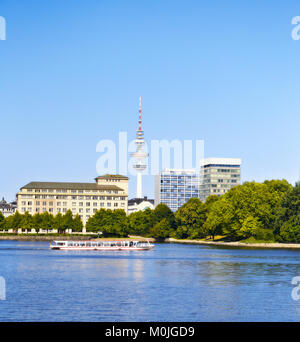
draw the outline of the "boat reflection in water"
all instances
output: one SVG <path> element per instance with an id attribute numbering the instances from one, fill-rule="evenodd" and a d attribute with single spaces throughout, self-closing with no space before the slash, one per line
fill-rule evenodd
<path id="1" fill-rule="evenodd" d="M 148 240 L 147 242 L 143 241 L 139 241 L 121 240 L 119 241 L 115 240 L 110 241 L 53 241 L 49 244 L 51 249 L 60 250 L 111 250 L 115 251 L 128 250 L 136 251 L 145 250 L 150 250 L 154 248 L 154 244 L 151 244 Z"/>

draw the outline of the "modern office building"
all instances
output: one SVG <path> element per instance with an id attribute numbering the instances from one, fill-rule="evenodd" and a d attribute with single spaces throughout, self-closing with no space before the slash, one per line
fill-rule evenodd
<path id="1" fill-rule="evenodd" d="M 175 211 L 190 199 L 190 198 L 195 197 L 199 198 L 200 194 L 200 179 L 198 175 L 195 170 L 177 169 L 164 169 L 160 174 L 155 176 L 155 205 L 162 203 L 166 204 L 173 211 Z"/>
<path id="2" fill-rule="evenodd" d="M 119 175 L 107 175 L 97 177 L 95 183 L 35 182 L 29 183 L 21 188 L 17 195 L 17 208 L 20 213 L 28 212 L 31 214 L 46 212 L 56 215 L 58 212 L 65 214 L 70 209 L 74 215 L 79 214 L 84 225 L 85 225 L 90 216 L 94 215 L 95 212 L 101 208 L 114 210 L 117 209 L 123 209 L 127 215 L 128 207 L 128 177 Z"/>
<path id="3" fill-rule="evenodd" d="M 164 203 L 169 206 L 172 211 L 175 211 L 185 203 L 192 197 L 199 198 L 204 202 L 208 196 L 213 195 L 221 196 L 233 187 L 239 185 L 241 181 L 241 159 L 233 158 L 208 158 L 201 161 L 201 165 L 200 172 L 197 173 L 196 170 L 174 169 L 165 169 L 160 174 L 155 176 L 155 204 Z"/>
<path id="4" fill-rule="evenodd" d="M 241 181 L 241 159 L 233 158 L 208 158 L 201 161 L 200 178 L 200 200 L 205 201 L 208 196 L 212 195 L 216 195 L 220 196 L 224 194 L 234 186 L 240 185 Z"/>

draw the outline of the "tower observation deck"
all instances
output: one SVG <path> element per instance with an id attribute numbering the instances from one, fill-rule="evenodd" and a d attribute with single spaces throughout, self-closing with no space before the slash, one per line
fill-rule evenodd
<path id="1" fill-rule="evenodd" d="M 146 160 L 148 157 L 148 153 L 144 152 L 144 147 L 145 143 L 144 138 L 144 132 L 142 129 L 142 120 L 141 115 L 142 111 L 141 106 L 141 97 L 139 97 L 139 112 L 138 129 L 136 133 L 136 138 L 135 142 L 136 146 L 136 152 L 132 153 L 131 156 L 135 158 L 136 162 L 133 166 L 137 173 L 137 189 L 136 198 L 142 198 L 142 175 L 143 171 L 147 168 L 147 164 L 142 161 Z"/>

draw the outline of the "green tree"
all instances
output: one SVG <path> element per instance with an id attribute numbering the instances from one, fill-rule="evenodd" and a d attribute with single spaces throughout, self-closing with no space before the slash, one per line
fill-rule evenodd
<path id="1" fill-rule="evenodd" d="M 5 221 L 5 229 L 14 229 L 12 230 L 16 233 L 19 228 L 21 228 L 22 218 L 22 216 L 17 210 L 16 213 L 7 217 Z"/>
<path id="2" fill-rule="evenodd" d="M 169 237 L 172 232 L 169 221 L 168 222 L 167 218 L 163 218 L 163 219 L 155 224 L 150 230 L 150 235 L 154 238 L 158 240 L 163 240 L 168 237 Z"/>
<path id="3" fill-rule="evenodd" d="M 128 220 L 125 211 L 121 209 L 118 209 L 113 211 L 109 209 L 108 210 L 104 209 L 99 209 L 87 222 L 86 227 L 87 231 L 92 232 L 102 232 L 103 236 L 127 236 L 128 232 Z"/>
<path id="4" fill-rule="evenodd" d="M 183 238 L 181 239 L 190 238 L 192 239 L 204 237 L 205 233 L 203 229 L 204 222 L 206 221 L 207 215 L 207 208 L 206 204 L 202 203 L 198 198 L 191 198 L 181 207 L 176 211 L 175 216 L 176 220 L 177 228 L 175 235 L 178 238 Z"/>
<path id="5" fill-rule="evenodd" d="M 143 211 L 139 211 L 131 213 L 128 217 L 128 230 L 130 234 L 145 236 L 149 236 L 150 230 L 152 226 L 152 215 L 153 211 L 149 208 L 148 208 Z"/>
<path id="6" fill-rule="evenodd" d="M 6 229 L 5 228 L 5 218 L 3 214 L 2 213 L 1 211 L 0 213 L 0 230 Z"/>
<path id="7" fill-rule="evenodd" d="M 48 231 L 54 228 L 54 216 L 47 212 L 43 212 L 41 215 L 41 223 L 40 228 L 44 230 L 48 233 Z"/>
<path id="8" fill-rule="evenodd" d="M 222 198 L 218 201 L 214 201 L 214 203 L 211 203 L 208 214 L 206 222 L 204 224 L 204 228 L 206 235 L 210 235 L 214 241 L 215 236 L 223 233 L 223 229 L 225 232 L 227 226 L 227 234 L 234 237 L 238 235 L 236 231 L 237 227 L 233 224 L 232 226 L 234 214 L 234 210 L 232 206 L 225 200 Z"/>
<path id="9" fill-rule="evenodd" d="M 73 221 L 73 215 L 71 210 L 69 208 L 63 217 L 61 228 L 61 230 L 64 234 L 67 229 L 72 229 Z"/>
<path id="10" fill-rule="evenodd" d="M 300 242 L 300 183 L 298 183 L 292 188 L 283 196 L 281 206 L 281 210 L 279 214 L 277 219 L 276 226 L 277 240 L 287 242 Z"/>
<path id="11" fill-rule="evenodd" d="M 25 212 L 25 213 L 22 217 L 21 224 L 21 228 L 24 229 L 31 230 L 34 226 L 33 218 L 32 215 L 29 214 L 29 212 Z"/>
<path id="12" fill-rule="evenodd" d="M 64 232 L 64 221 L 63 216 L 59 211 L 59 214 L 58 212 L 54 218 L 53 226 L 54 227 L 52 228 L 57 230 L 59 234 L 63 232 Z"/>
<path id="13" fill-rule="evenodd" d="M 33 215 L 33 227 L 36 231 L 38 234 L 41 228 L 42 228 L 42 224 L 43 218 L 41 214 L 39 213 L 37 213 Z"/>
<path id="14" fill-rule="evenodd" d="M 82 232 L 83 226 L 82 220 L 81 219 L 79 215 L 80 214 L 76 214 L 76 215 L 73 220 L 72 226 L 72 230 L 75 232 Z"/>
<path id="15" fill-rule="evenodd" d="M 209 209 L 215 202 L 219 201 L 220 197 L 216 195 L 211 195 L 209 196 L 208 196 L 205 202 L 206 205 L 208 209 L 209 211 Z"/>

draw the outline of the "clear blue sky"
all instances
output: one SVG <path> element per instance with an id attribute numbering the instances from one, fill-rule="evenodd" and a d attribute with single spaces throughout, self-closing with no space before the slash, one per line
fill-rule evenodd
<path id="1" fill-rule="evenodd" d="M 12 200 L 20 187 L 31 181 L 92 181 L 96 175 L 96 162 L 100 155 L 96 151 L 96 143 L 102 139 L 117 139 L 119 131 L 127 131 L 130 139 L 134 138 L 137 121 L 138 95 L 143 96 L 143 116 L 146 139 L 204 139 L 206 157 L 239 157 L 243 159 L 242 181 L 284 178 L 293 183 L 298 180 L 300 161 L 300 67 L 300 41 L 291 40 L 292 18 L 300 14 L 300 1 L 253 0 L 245 1 L 155 0 L 147 1 L 121 0 L 53 0 L 49 1 L 27 0 L 0 0 L 0 14 L 7 20 L 7 41 L 0 41 L 0 80 L 1 150 L 0 195 Z M 153 177 L 146 177 L 144 186 L 145 194 L 153 196 Z M 130 195 L 135 195 L 135 178 L 130 181 Z"/>

